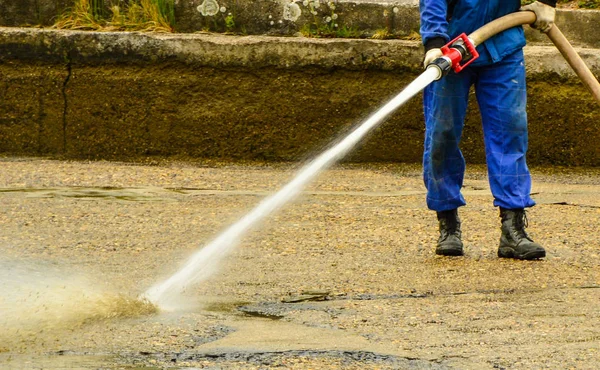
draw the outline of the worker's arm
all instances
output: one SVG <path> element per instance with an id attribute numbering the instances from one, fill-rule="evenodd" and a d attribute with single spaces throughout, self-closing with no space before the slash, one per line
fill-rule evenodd
<path id="1" fill-rule="evenodd" d="M 420 29 L 422 40 L 426 52 L 434 48 L 440 48 L 446 44 L 449 40 L 448 32 L 448 24 L 447 17 L 448 5 L 447 0 L 420 0 L 420 18 L 421 22 Z"/>
<path id="2" fill-rule="evenodd" d="M 424 64 L 425 68 L 428 64 L 442 55 L 440 48 L 449 41 L 449 37 L 447 33 L 448 27 L 447 13 L 448 11 L 448 4 L 447 0 L 420 0 L 420 17 L 421 23 L 420 28 L 420 32 L 425 50 Z"/>

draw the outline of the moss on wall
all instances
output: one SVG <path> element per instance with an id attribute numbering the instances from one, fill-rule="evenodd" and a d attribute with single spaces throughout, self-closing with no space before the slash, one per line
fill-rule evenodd
<path id="1" fill-rule="evenodd" d="M 65 158 L 130 160 L 148 156 L 272 160 L 300 160 L 321 149 L 341 132 L 346 131 L 366 117 L 415 77 L 411 71 L 349 70 L 312 68 L 294 69 L 223 69 L 164 63 L 147 66 L 117 65 L 106 66 L 18 64 L 4 63 L 0 67 L 3 77 L 0 116 L 0 153 L 16 155 L 51 155 Z M 600 154 L 597 143 L 600 138 L 600 112 L 596 103 L 577 81 L 561 79 L 555 75 L 551 80 L 541 75 L 529 81 L 530 164 L 600 165 Z M 415 98 L 397 112 L 347 158 L 352 161 L 386 161 L 419 162 L 422 150 L 423 124 L 420 98 Z M 476 108 L 473 103 L 467 120 L 462 147 L 469 163 L 483 163 L 484 155 L 480 124 Z"/>

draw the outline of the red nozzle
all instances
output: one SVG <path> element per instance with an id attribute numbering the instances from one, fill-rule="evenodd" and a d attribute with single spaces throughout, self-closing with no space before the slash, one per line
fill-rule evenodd
<path id="1" fill-rule="evenodd" d="M 478 58 L 479 54 L 471 41 L 465 33 L 463 33 L 441 48 L 443 55 L 444 56 L 449 58 L 451 62 L 453 70 L 457 73 L 463 70 L 468 65 Z"/>

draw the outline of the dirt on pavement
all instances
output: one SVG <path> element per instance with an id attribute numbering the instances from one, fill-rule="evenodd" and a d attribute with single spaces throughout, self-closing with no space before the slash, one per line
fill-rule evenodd
<path id="1" fill-rule="evenodd" d="M 157 161 L 148 163 L 72 162 L 22 158 L 0 159 L 0 297 L 0 368 L 248 368 L 406 368 L 410 369 L 595 368 L 600 361 L 600 254 L 598 232 L 600 217 L 600 170 L 533 168 L 535 207 L 528 212 L 530 234 L 547 249 L 547 258 L 539 261 L 500 260 L 496 255 L 500 225 L 483 167 L 469 166 L 463 192 L 469 204 L 461 210 L 466 256 L 458 258 L 442 258 L 434 255 L 437 227 L 434 214 L 426 209 L 420 167 L 407 165 L 341 165 L 322 174 L 301 197 L 251 232 L 234 252 L 222 260 L 218 272 L 207 281 L 188 290 L 180 311 L 157 313 L 134 299 L 153 284 L 175 272 L 188 256 L 290 179 L 298 165 L 287 164 L 180 162 Z"/>

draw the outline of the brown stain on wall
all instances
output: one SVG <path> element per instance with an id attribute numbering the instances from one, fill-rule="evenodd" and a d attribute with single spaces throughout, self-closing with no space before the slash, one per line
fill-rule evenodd
<path id="1" fill-rule="evenodd" d="M 379 69 L 349 70 L 306 67 L 299 69 L 261 68 L 250 69 L 240 68 L 223 69 L 186 65 L 180 63 L 88 65 L 68 65 L 6 62 L 0 65 L 0 153 L 7 155 L 26 155 L 76 159 L 136 160 L 150 156 L 162 157 L 294 161 L 305 159 L 319 151 L 339 135 L 359 123 L 407 85 L 417 75 L 411 71 L 383 71 Z M 577 80 L 567 80 L 554 76 L 537 75 L 536 79 L 529 81 L 530 150 L 528 156 L 529 164 L 577 165 L 600 166 L 600 154 L 597 144 L 600 137 L 600 111 L 597 104 Z M 397 111 L 345 159 L 352 162 L 370 161 L 421 162 L 424 128 L 420 95 Z M 472 103 L 463 136 L 462 149 L 469 163 L 485 162 L 480 122 L 476 106 Z"/>

